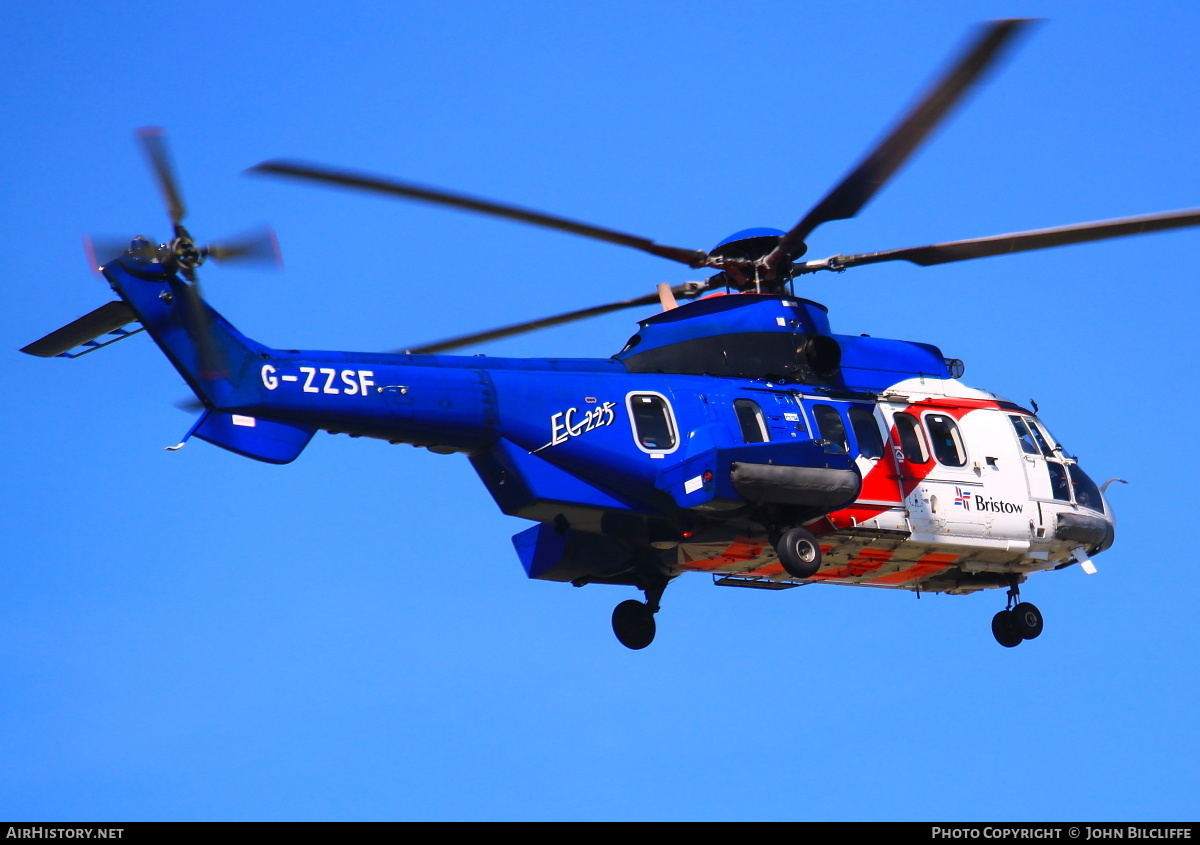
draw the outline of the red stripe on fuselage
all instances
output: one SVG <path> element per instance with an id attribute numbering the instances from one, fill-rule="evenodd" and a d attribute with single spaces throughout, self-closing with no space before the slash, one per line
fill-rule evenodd
<path id="1" fill-rule="evenodd" d="M 890 428 L 887 447 L 892 454 L 879 458 L 863 480 L 859 500 L 895 502 L 898 507 L 935 466 L 932 456 L 923 464 L 916 464 L 903 460 L 898 477 L 892 455 L 900 454 L 899 437 L 896 426 Z M 999 404 L 994 400 L 956 398 L 952 399 L 924 399 L 907 405 L 903 411 L 941 410 L 958 420 L 970 412 L 981 409 L 999 409 Z M 831 513 L 826 517 L 834 530 L 852 527 L 875 517 L 889 509 L 885 506 L 856 504 Z"/>

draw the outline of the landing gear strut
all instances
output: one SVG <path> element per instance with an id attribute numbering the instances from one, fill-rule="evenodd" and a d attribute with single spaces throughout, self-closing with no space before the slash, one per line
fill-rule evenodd
<path id="1" fill-rule="evenodd" d="M 992 632 L 998 643 L 1007 648 L 1015 647 L 1025 640 L 1031 640 L 1040 635 L 1043 629 L 1043 618 L 1039 609 L 1031 603 L 1019 601 L 1019 586 L 1014 577 L 1007 594 L 1006 609 L 997 613 L 992 619 Z"/>
<path id="2" fill-rule="evenodd" d="M 646 599 L 645 603 L 632 599 L 624 601 L 617 605 L 612 614 L 612 625 L 614 633 L 621 644 L 632 650 L 640 650 L 650 645 L 656 635 L 656 626 L 654 615 L 660 608 L 659 602 L 667 585 L 667 579 L 644 588 Z"/>

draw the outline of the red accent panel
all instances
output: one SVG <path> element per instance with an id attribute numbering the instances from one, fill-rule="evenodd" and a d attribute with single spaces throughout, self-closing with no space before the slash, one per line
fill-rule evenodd
<path id="1" fill-rule="evenodd" d="M 963 398 L 934 399 L 930 398 L 911 403 L 908 407 L 919 412 L 923 410 L 941 410 L 947 412 L 956 419 L 960 419 L 971 411 L 981 409 L 1000 409 L 998 402 L 994 400 L 986 400 Z"/>
<path id="2" fill-rule="evenodd" d="M 889 508 L 879 506 L 855 504 L 829 514 L 827 520 L 832 526 L 832 530 L 851 528 L 876 516 Z M 896 502 L 896 507 L 900 506 L 901 502 Z M 891 484 L 895 487 L 894 479 Z"/>
<path id="3" fill-rule="evenodd" d="M 863 479 L 861 492 L 858 499 L 900 503 L 899 486 L 889 444 L 887 447 L 888 453 L 878 459 L 875 464 Z M 894 441 L 894 437 L 889 436 L 889 440 Z"/>

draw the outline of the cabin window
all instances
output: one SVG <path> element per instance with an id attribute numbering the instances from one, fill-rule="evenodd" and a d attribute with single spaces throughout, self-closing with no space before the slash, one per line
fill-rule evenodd
<path id="1" fill-rule="evenodd" d="M 673 451 L 677 444 L 676 431 L 672 414 L 666 399 L 661 394 L 630 394 L 627 400 L 636 440 L 640 447 L 645 451 Z"/>
<path id="2" fill-rule="evenodd" d="M 838 449 L 843 453 L 849 452 L 846 431 L 841 416 L 835 408 L 823 404 L 813 405 L 813 412 L 820 438 L 826 441 L 833 447 Z"/>
<path id="3" fill-rule="evenodd" d="M 759 405 L 753 401 L 746 399 L 736 399 L 733 404 L 744 442 L 748 444 L 765 442 L 769 440 L 765 418 Z"/>
<path id="4" fill-rule="evenodd" d="M 884 446 L 882 437 L 873 411 L 862 407 L 852 407 L 849 411 L 850 422 L 861 456 L 871 459 L 876 459 L 884 455 Z"/>
<path id="5" fill-rule="evenodd" d="M 1045 463 L 1050 473 L 1052 495 L 1055 500 L 1066 502 L 1071 502 L 1070 491 L 1070 485 L 1068 481 L 1066 469 L 1062 464 L 1048 461 Z"/>
<path id="6" fill-rule="evenodd" d="M 918 421 L 912 416 L 906 413 L 901 412 L 894 415 L 894 422 L 902 451 L 906 460 L 912 463 L 923 464 L 929 460 Z"/>
<path id="7" fill-rule="evenodd" d="M 945 466 L 960 467 L 965 465 L 966 461 L 965 452 L 958 427 L 953 418 L 947 415 L 930 413 L 925 416 L 925 420 L 930 437 L 934 454 L 938 462 Z"/>
<path id="8" fill-rule="evenodd" d="M 1075 500 L 1078 505 L 1103 513 L 1104 509 L 1103 500 L 1099 488 L 1089 476 L 1076 464 L 1069 464 L 1068 470 L 1071 483 L 1074 489 Z"/>
<path id="9" fill-rule="evenodd" d="M 1034 440 L 1027 423 L 1021 416 L 1010 416 L 1009 418 L 1015 430 L 1023 452 L 1027 454 L 1031 454 L 1035 455 L 1039 454 L 1039 450 Z"/>

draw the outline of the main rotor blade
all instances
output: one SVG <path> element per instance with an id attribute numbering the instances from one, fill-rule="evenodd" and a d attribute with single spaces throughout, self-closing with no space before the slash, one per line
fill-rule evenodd
<path id="1" fill-rule="evenodd" d="M 137 136 L 142 144 L 163 194 L 173 226 L 179 226 L 185 216 L 186 212 L 166 147 L 164 139 L 164 129 L 157 127 L 143 127 L 137 131 Z"/>
<path id="2" fill-rule="evenodd" d="M 554 326 L 598 316 L 633 307 L 656 305 L 660 303 L 659 293 L 655 292 L 644 296 L 573 311 L 553 316 L 460 336 L 399 351 L 407 353 L 422 354 L 440 353 L 468 346 L 514 336 Z M 692 298 L 708 288 L 705 284 L 687 283 L 671 288 L 675 297 Z"/>
<path id="3" fill-rule="evenodd" d="M 905 260 L 925 266 L 1127 236 L 1200 225 L 1200 208 L 1172 212 L 1065 226 L 872 253 L 833 257 L 824 261 L 796 265 L 802 272 L 823 269 L 834 269 L 897 260 Z"/>
<path id="4" fill-rule="evenodd" d="M 250 173 L 271 174 L 336 185 L 402 197 L 476 212 L 536 225 L 633 248 L 696 268 L 705 266 L 709 256 L 703 251 L 664 246 L 644 238 L 518 207 L 420 185 L 390 179 L 374 175 L 285 160 L 271 160 L 249 168 Z"/>
<path id="5" fill-rule="evenodd" d="M 1001 56 L 1014 37 L 1032 21 L 1025 19 L 1008 19 L 991 22 L 983 26 L 974 42 L 904 118 L 865 158 L 791 230 L 785 234 L 766 262 L 773 268 L 804 253 L 804 241 L 811 232 L 825 222 L 853 217 L 865 206 L 968 91 Z"/>

